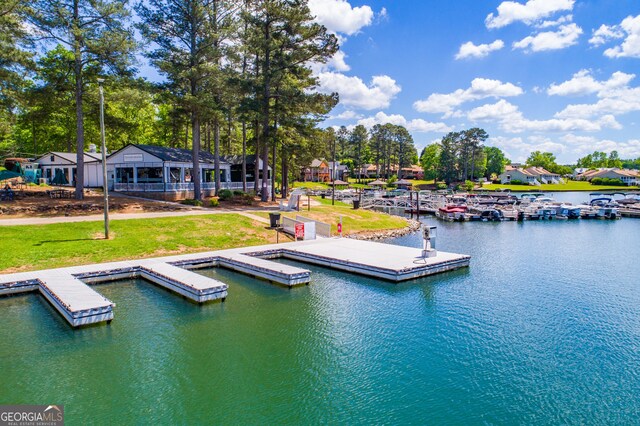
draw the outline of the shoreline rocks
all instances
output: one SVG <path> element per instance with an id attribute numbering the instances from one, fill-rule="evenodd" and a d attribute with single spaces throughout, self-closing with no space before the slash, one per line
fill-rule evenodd
<path id="1" fill-rule="evenodd" d="M 413 219 L 406 219 L 408 223 L 406 227 L 399 229 L 372 231 L 362 232 L 349 235 L 345 237 L 359 240 L 382 240 L 399 237 L 415 232 L 420 229 L 422 224 L 418 221 Z"/>

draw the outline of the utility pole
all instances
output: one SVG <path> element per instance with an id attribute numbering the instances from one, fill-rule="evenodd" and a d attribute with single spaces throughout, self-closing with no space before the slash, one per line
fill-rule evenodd
<path id="1" fill-rule="evenodd" d="M 106 143 L 105 138 L 104 115 L 104 97 L 102 84 L 105 80 L 101 78 L 97 79 L 99 85 L 100 101 L 100 117 L 101 139 L 102 168 L 103 174 L 103 184 L 104 206 L 104 217 L 105 239 L 109 240 L 109 217 L 108 194 L 107 164 L 106 161 Z"/>

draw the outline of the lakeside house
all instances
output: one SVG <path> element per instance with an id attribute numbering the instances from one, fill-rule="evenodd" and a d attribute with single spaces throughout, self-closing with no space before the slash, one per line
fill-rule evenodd
<path id="1" fill-rule="evenodd" d="M 638 170 L 611 168 L 600 168 L 596 169 L 587 170 L 577 175 L 577 180 L 590 181 L 595 178 L 618 179 L 628 186 L 640 185 L 640 173 Z"/>
<path id="2" fill-rule="evenodd" d="M 77 171 L 77 158 L 76 153 L 56 152 L 48 152 L 35 160 L 41 170 L 41 177 L 47 179 L 47 183 L 53 183 L 65 186 L 75 186 Z M 95 145 L 90 145 L 90 151 L 84 153 L 84 186 L 89 188 L 94 187 L 101 187 L 103 184 L 103 178 L 101 154 L 95 152 Z"/>
<path id="3" fill-rule="evenodd" d="M 107 161 L 112 181 L 110 185 L 114 191 L 151 198 L 167 200 L 180 200 L 194 197 L 192 150 L 187 149 L 164 147 L 150 145 L 130 144 L 110 155 Z M 214 155 L 206 151 L 200 151 L 199 162 L 202 196 L 212 196 L 215 192 L 215 178 Z M 234 164 L 235 176 L 239 180 L 232 180 L 232 164 L 220 157 L 220 180 L 222 189 L 242 189 L 241 172 L 238 178 L 237 170 L 242 165 Z M 247 167 L 252 172 L 251 181 L 247 183 L 250 189 L 253 184 L 254 164 L 248 162 Z"/>
<path id="4" fill-rule="evenodd" d="M 227 155 L 225 156 L 220 156 L 221 160 L 230 165 L 230 173 L 232 189 L 242 189 L 242 155 Z M 253 189 L 256 173 L 256 155 L 252 154 L 246 156 L 246 173 L 247 189 Z M 263 160 L 258 158 L 257 176 L 261 176 Z M 268 170 L 268 179 L 271 179 L 271 168 L 269 165 Z M 260 178 L 258 182 L 262 182 Z"/>
<path id="5" fill-rule="evenodd" d="M 419 165 L 412 165 L 409 167 L 403 167 L 401 170 L 402 178 L 405 179 L 416 179 L 420 180 L 424 178 L 424 169 Z"/>
<path id="6" fill-rule="evenodd" d="M 552 173 L 541 167 L 531 167 L 525 168 L 512 165 L 505 166 L 505 171 L 498 176 L 499 179 L 502 184 L 508 184 L 514 181 L 519 181 L 530 185 L 551 184 L 555 184 L 560 183 L 561 179 L 560 175 Z"/>
<path id="7" fill-rule="evenodd" d="M 332 181 L 332 172 L 334 172 L 334 163 L 323 159 L 314 159 L 309 166 L 304 169 L 302 179 L 306 182 L 320 182 L 327 183 Z M 349 172 L 347 165 L 342 165 L 339 161 L 335 161 L 335 171 L 334 180 L 346 180 Z"/>

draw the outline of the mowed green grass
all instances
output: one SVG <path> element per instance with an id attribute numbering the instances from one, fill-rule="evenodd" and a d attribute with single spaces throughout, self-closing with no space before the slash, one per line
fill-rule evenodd
<path id="1" fill-rule="evenodd" d="M 564 184 L 543 184 L 539 186 L 515 185 L 487 184 L 483 186 L 482 189 L 492 190 L 499 189 L 510 189 L 511 191 L 522 192 L 552 192 L 575 191 L 584 191 L 595 192 L 607 190 L 609 191 L 614 190 L 624 192 L 630 190 L 637 189 L 637 187 L 617 186 L 613 186 L 593 185 L 585 181 L 569 181 Z"/>
<path id="2" fill-rule="evenodd" d="M 374 211 L 361 209 L 354 210 L 350 204 L 345 204 L 337 200 L 332 207 L 330 198 L 323 199 L 319 197 L 311 197 L 322 204 L 319 206 L 312 206 L 310 210 L 301 206 L 300 212 L 282 212 L 284 216 L 294 218 L 299 215 L 323 222 L 331 224 L 332 230 L 332 235 L 337 235 L 337 226 L 342 216 L 343 231 L 343 235 L 347 235 L 355 233 L 385 230 L 401 229 L 407 226 L 407 222 L 404 218 Z M 267 218 L 269 213 L 255 213 Z"/>
<path id="3" fill-rule="evenodd" d="M 196 252 L 262 244 L 275 242 L 275 232 L 266 229 L 264 224 L 236 214 L 217 214 L 204 216 L 186 216 L 170 218 L 117 220 L 111 222 L 111 240 L 103 240 L 103 222 L 84 222 L 26 226 L 0 226 L 0 273 L 15 272 L 130 259 Z"/>

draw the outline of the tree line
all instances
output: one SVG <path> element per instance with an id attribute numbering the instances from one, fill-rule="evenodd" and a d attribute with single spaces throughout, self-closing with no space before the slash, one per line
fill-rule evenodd
<path id="1" fill-rule="evenodd" d="M 484 142 L 489 138 L 485 130 L 478 128 L 473 128 L 466 130 L 448 133 L 440 142 L 431 144 L 423 149 L 420 156 L 420 162 L 425 172 L 425 179 L 441 180 L 447 183 L 475 180 L 483 177 L 490 181 L 505 171 L 505 166 L 511 163 L 502 150 L 496 147 L 485 146 Z M 640 159 L 621 159 L 617 151 L 613 151 L 608 154 L 597 151 L 577 160 L 577 165 L 566 165 L 558 164 L 555 156 L 552 152 L 532 151 L 525 162 L 524 167 L 541 167 L 553 173 L 561 175 L 571 175 L 575 167 L 590 168 L 606 167 L 617 168 L 640 169 Z"/>
<path id="2" fill-rule="evenodd" d="M 362 125 L 358 125 L 350 130 L 346 127 L 342 126 L 336 130 L 332 128 L 327 129 L 331 151 L 331 158 L 335 158 L 350 169 L 352 176 L 360 180 L 365 176 L 365 167 L 370 164 L 375 166 L 375 178 L 389 178 L 394 175 L 401 179 L 403 177 L 402 170 L 418 163 L 417 151 L 412 136 L 404 126 L 388 123 L 374 125 L 369 131 Z"/>
<path id="3" fill-rule="evenodd" d="M 204 148 L 215 154 L 215 167 L 219 169 L 220 153 L 241 154 L 243 159 L 243 188 L 248 191 L 246 180 L 246 155 L 253 152 L 262 159 L 263 188 L 258 188 L 256 178 L 253 190 L 262 190 L 262 199 L 267 200 L 268 167 L 280 165 L 283 186 L 287 184 L 288 168 L 325 149 L 316 145 L 328 139 L 317 126 L 338 102 L 337 94 L 324 95 L 314 92 L 317 82 L 311 71 L 311 64 L 325 62 L 338 51 L 337 37 L 314 21 L 305 0 L 146 0 L 132 5 L 126 0 L 35 0 L 31 1 L 3 0 L 0 12 L 0 123 L 0 155 L 34 155 L 51 150 L 75 150 L 77 154 L 76 196 L 81 199 L 83 192 L 83 152 L 87 141 L 99 141 L 97 79 L 105 79 L 105 118 L 109 151 L 118 149 L 129 143 L 148 143 L 173 147 L 184 147 L 193 150 L 195 198 L 200 198 L 199 151 Z M 138 77 L 136 54 L 146 56 L 163 82 L 156 85 Z M 220 174 L 215 172 L 216 190 L 220 190 Z M 134 35 L 136 30 L 142 36 L 139 41 Z M 132 17 L 134 11 L 138 18 L 134 24 Z"/>
<path id="4" fill-rule="evenodd" d="M 506 164 L 510 162 L 499 148 L 484 145 L 489 136 L 485 130 L 480 128 L 473 128 L 462 131 L 451 132 L 444 136 L 440 142 L 431 144 L 424 148 L 420 157 L 420 161 L 425 173 L 425 179 L 441 180 L 447 183 L 471 180 L 476 180 L 482 177 L 490 179 L 492 175 L 497 175 L 503 172 Z"/>

